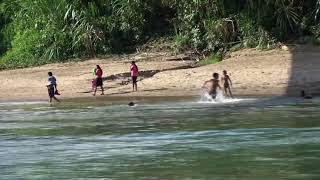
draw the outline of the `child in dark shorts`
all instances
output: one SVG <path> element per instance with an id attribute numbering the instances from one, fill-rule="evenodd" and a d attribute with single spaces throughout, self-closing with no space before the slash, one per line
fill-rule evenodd
<path id="1" fill-rule="evenodd" d="M 221 88 L 219 84 L 219 74 L 217 73 L 213 73 L 213 79 L 206 81 L 204 83 L 202 87 L 205 88 L 205 87 L 209 82 L 210 84 L 208 92 L 209 94 L 212 98 L 213 99 L 215 99 L 217 94 L 217 88 L 221 89 Z"/>
<path id="2" fill-rule="evenodd" d="M 47 86 L 49 98 L 49 101 L 51 104 L 52 100 L 53 99 L 54 99 L 58 102 L 61 102 L 54 96 L 57 94 L 59 94 L 57 88 L 56 78 L 53 76 L 52 72 L 48 72 L 48 82 Z"/>
<path id="3" fill-rule="evenodd" d="M 137 91 L 137 79 L 139 72 L 138 67 L 135 62 L 136 61 L 132 61 L 131 63 L 130 70 L 132 81 L 132 86 L 133 84 L 132 88 L 133 86 L 133 91 Z"/>
<path id="4" fill-rule="evenodd" d="M 103 72 L 100 66 L 98 65 L 96 65 L 96 69 L 95 76 L 96 74 L 95 85 L 93 95 L 94 96 L 96 95 L 97 87 L 101 87 L 101 91 L 102 91 L 101 95 L 104 95 L 103 80 L 102 78 Z"/>
<path id="5" fill-rule="evenodd" d="M 137 76 L 132 76 L 132 83 L 135 85 L 137 82 Z"/>

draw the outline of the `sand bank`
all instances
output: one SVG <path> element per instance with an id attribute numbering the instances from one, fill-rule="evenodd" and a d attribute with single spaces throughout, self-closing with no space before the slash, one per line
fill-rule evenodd
<path id="1" fill-rule="evenodd" d="M 227 70 L 233 82 L 233 90 L 235 95 L 242 96 L 276 96 L 291 95 L 295 96 L 299 95 L 300 90 L 304 89 L 309 93 L 318 94 L 320 89 L 320 49 L 316 47 L 295 45 L 286 50 L 278 49 L 267 51 L 261 51 L 253 49 L 244 50 L 232 53 L 225 58 L 222 62 L 212 65 L 197 67 L 191 67 L 194 63 L 193 61 L 168 58 L 165 54 L 138 58 L 141 55 L 132 55 L 137 61 L 142 76 L 138 78 L 139 92 L 132 92 L 131 84 L 125 84 L 129 78 L 129 63 L 133 58 L 122 58 L 114 57 L 103 59 L 94 59 L 82 62 L 78 62 L 46 65 L 38 67 L 4 71 L 0 72 L 0 101 L 47 100 L 46 84 L 48 71 L 52 71 L 57 78 L 59 89 L 62 95 L 58 98 L 64 99 L 73 98 L 93 97 L 90 92 L 92 75 L 91 71 L 97 63 L 103 68 L 105 80 L 104 82 L 106 90 L 105 96 L 112 96 L 116 97 L 123 96 L 135 97 L 144 96 L 195 96 L 199 95 L 203 81 L 210 79 L 213 72 L 217 72 L 221 74 L 223 70 Z"/>

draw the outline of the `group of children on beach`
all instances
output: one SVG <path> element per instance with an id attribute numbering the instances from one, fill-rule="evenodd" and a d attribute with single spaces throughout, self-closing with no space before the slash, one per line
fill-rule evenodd
<path id="1" fill-rule="evenodd" d="M 92 72 L 95 77 L 92 81 L 92 88 L 93 96 L 95 96 L 97 91 L 97 88 L 100 87 L 102 92 L 101 95 L 104 95 L 103 80 L 102 76 L 103 72 L 102 68 L 98 65 L 96 65 Z M 217 94 L 217 88 L 222 89 L 220 85 L 219 74 L 217 73 L 213 73 L 213 79 L 211 79 L 207 81 L 205 81 L 202 87 L 206 89 L 206 85 L 210 83 L 208 90 L 209 95 L 214 99 L 216 98 Z M 56 95 L 60 95 L 57 88 L 56 78 L 53 76 L 52 72 L 48 72 L 48 82 L 47 86 L 49 98 L 49 102 L 51 103 L 53 98 L 54 99 L 59 102 L 61 101 L 54 96 Z M 226 97 L 228 95 L 232 98 L 233 98 L 231 90 L 232 82 L 229 75 L 228 75 L 226 70 L 223 71 L 223 76 L 221 79 L 222 83 L 223 81 L 223 86 Z M 137 91 L 138 90 L 137 85 L 137 79 L 139 72 L 138 67 L 134 61 L 132 61 L 130 67 L 131 78 L 133 91 Z"/>
<path id="2" fill-rule="evenodd" d="M 92 70 L 92 72 L 95 77 L 91 82 L 92 84 L 92 88 L 93 96 L 95 96 L 97 91 L 97 88 L 100 87 L 102 92 L 101 95 L 104 95 L 103 81 L 102 74 L 103 76 L 103 71 L 101 67 L 99 65 L 95 65 L 97 66 Z M 52 100 L 53 99 L 54 99 L 58 102 L 60 102 L 61 101 L 54 96 L 56 95 L 60 95 L 57 88 L 56 78 L 54 77 L 52 72 L 48 72 L 48 82 L 47 86 L 49 98 L 49 101 L 51 104 Z M 137 79 L 139 72 L 138 67 L 135 62 L 136 61 L 132 61 L 130 67 L 131 79 L 133 87 L 133 91 L 137 91 L 138 90 L 137 85 Z"/>

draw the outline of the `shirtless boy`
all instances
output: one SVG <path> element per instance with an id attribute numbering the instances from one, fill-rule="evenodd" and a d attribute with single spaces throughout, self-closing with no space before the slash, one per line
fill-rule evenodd
<path id="1" fill-rule="evenodd" d="M 232 82 L 229 75 L 228 75 L 226 70 L 224 70 L 223 73 L 223 78 L 222 76 L 221 80 L 224 84 L 224 87 L 225 95 L 228 95 L 229 92 L 229 96 L 232 98 L 233 98 L 231 90 Z"/>
<path id="2" fill-rule="evenodd" d="M 211 95 L 213 99 L 215 99 L 217 94 L 217 88 L 221 89 L 220 85 L 219 84 L 219 74 L 217 73 L 213 73 L 213 79 L 209 80 L 204 82 L 203 87 L 204 88 L 208 83 L 212 83 L 211 84 L 209 87 L 209 95 Z"/>

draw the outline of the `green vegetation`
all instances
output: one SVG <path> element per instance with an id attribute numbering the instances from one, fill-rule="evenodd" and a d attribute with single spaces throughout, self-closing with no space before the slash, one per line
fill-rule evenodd
<path id="1" fill-rule="evenodd" d="M 202 66 L 212 64 L 218 63 L 218 62 L 222 61 L 223 56 L 222 55 L 221 53 L 216 53 L 218 54 L 213 54 L 209 56 L 205 59 L 201 61 L 199 61 L 198 65 Z"/>
<path id="2" fill-rule="evenodd" d="M 74 58 L 93 57 L 112 53 L 129 52 L 148 41 L 163 37 L 170 37 L 173 50 L 177 52 L 191 50 L 205 55 L 214 53 L 243 48 L 252 48 L 267 49 L 275 47 L 278 41 L 292 41 L 304 39 L 302 42 L 320 44 L 320 27 L 319 23 L 320 9 L 320 0 L 178 0 L 0 0 L 0 69 L 25 67 L 54 62 L 61 62 Z"/>

